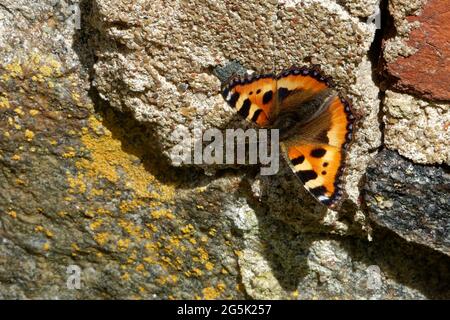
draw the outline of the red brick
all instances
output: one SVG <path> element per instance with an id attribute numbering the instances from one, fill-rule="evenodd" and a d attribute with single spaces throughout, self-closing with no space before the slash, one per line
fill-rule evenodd
<path id="1" fill-rule="evenodd" d="M 417 94 L 425 98 L 433 100 L 450 100 L 450 2 L 447 0 L 430 0 L 425 4 L 420 15 L 407 17 L 409 22 L 420 21 L 420 27 L 412 30 L 407 45 L 418 50 L 415 54 L 408 57 L 399 57 L 394 62 L 386 64 L 388 73 L 395 81 L 393 85 L 397 90 Z"/>

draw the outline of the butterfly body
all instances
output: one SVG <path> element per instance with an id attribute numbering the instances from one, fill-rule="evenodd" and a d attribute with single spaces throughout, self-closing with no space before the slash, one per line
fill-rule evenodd
<path id="1" fill-rule="evenodd" d="M 348 145 L 352 141 L 355 116 L 346 100 L 339 97 L 330 79 L 323 76 L 317 68 L 309 69 L 305 67 L 300 68 L 292 67 L 276 76 L 272 74 L 250 76 L 234 78 L 225 85 L 222 92 L 224 98 L 232 108 L 249 121 L 263 128 L 279 129 L 279 133 L 282 152 L 291 168 L 304 185 L 307 190 L 323 204 L 334 209 L 338 208 L 343 198 L 342 180 Z"/>

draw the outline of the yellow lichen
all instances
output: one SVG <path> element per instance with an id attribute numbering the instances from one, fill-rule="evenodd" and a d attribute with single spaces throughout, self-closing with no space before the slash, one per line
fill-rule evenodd
<path id="1" fill-rule="evenodd" d="M 70 188 L 69 192 L 73 193 L 76 192 L 82 193 L 86 192 L 86 185 L 83 178 L 85 176 L 82 174 L 78 174 L 77 176 L 73 176 L 69 173 L 67 177 L 67 178 Z"/>
<path id="2" fill-rule="evenodd" d="M 209 235 L 213 237 L 216 235 L 217 231 L 215 228 L 211 228 L 209 232 Z"/>
<path id="3" fill-rule="evenodd" d="M 21 107 L 18 107 L 14 109 L 14 112 L 20 116 L 23 116 L 25 114 L 22 109 Z"/>
<path id="4" fill-rule="evenodd" d="M 97 230 L 103 223 L 103 220 L 101 219 L 99 219 L 91 223 L 90 224 L 90 229 L 93 231 Z"/>
<path id="5" fill-rule="evenodd" d="M 1 97 L 0 95 L 0 108 L 4 108 L 9 109 L 11 107 L 8 99 L 4 97 Z"/>
<path id="6" fill-rule="evenodd" d="M 28 141 L 31 141 L 34 137 L 35 136 L 34 132 L 33 132 L 30 130 L 26 129 L 24 135 L 25 135 L 25 139 Z"/>
<path id="7" fill-rule="evenodd" d="M 21 65 L 19 61 L 18 62 L 17 60 L 12 63 L 6 65 L 5 68 L 9 72 L 12 77 L 23 76 L 23 70 Z"/>
<path id="8" fill-rule="evenodd" d="M 12 210 L 13 211 L 9 211 L 8 214 L 10 216 L 15 219 L 16 217 L 17 219 L 17 215 L 16 211 Z"/>
<path id="9" fill-rule="evenodd" d="M 35 116 L 40 113 L 40 111 L 35 109 L 30 109 L 29 112 L 31 116 Z"/>
<path id="10" fill-rule="evenodd" d="M 130 279 L 130 276 L 128 272 L 124 273 L 121 277 L 122 280 L 127 281 Z"/>
<path id="11" fill-rule="evenodd" d="M 68 147 L 66 152 L 65 152 L 61 155 L 65 158 L 71 158 L 75 157 L 76 153 L 73 147 Z"/>
<path id="12" fill-rule="evenodd" d="M 99 233 L 94 236 L 94 240 L 100 245 L 102 246 L 105 245 L 109 238 L 109 237 L 108 233 L 104 232 L 100 233 Z"/>
<path id="13" fill-rule="evenodd" d="M 117 242 L 117 246 L 119 251 L 124 251 L 128 249 L 130 243 L 130 239 L 119 239 Z"/>
<path id="14" fill-rule="evenodd" d="M 214 269 L 214 264 L 208 261 L 208 262 L 205 263 L 205 266 L 206 270 L 210 271 Z"/>
<path id="15" fill-rule="evenodd" d="M 39 225 L 34 228 L 34 230 L 37 232 L 44 233 L 48 238 L 52 238 L 54 233 L 49 230 L 44 228 L 43 226 Z"/>
<path id="16" fill-rule="evenodd" d="M 156 210 L 151 212 L 151 216 L 155 219 L 164 218 L 170 219 L 171 220 L 175 218 L 175 217 L 171 210 L 165 209 L 159 209 L 161 210 Z"/>
<path id="17" fill-rule="evenodd" d="M 212 300 L 217 299 L 220 295 L 221 293 L 222 292 L 217 289 L 213 287 L 206 287 L 208 288 L 204 288 L 202 291 L 204 299 L 208 300 Z"/>
<path id="18" fill-rule="evenodd" d="M 53 73 L 53 71 L 51 67 L 46 65 L 44 65 L 39 68 L 40 73 L 45 77 L 50 77 Z"/>

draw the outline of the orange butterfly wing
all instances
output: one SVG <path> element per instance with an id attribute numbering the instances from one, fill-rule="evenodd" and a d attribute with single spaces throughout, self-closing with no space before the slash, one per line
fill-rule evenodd
<path id="1" fill-rule="evenodd" d="M 304 139 L 301 133 L 297 138 L 292 139 L 291 143 L 283 145 L 284 152 L 289 160 L 291 168 L 302 182 L 307 190 L 321 202 L 331 208 L 336 209 L 340 206 L 344 192 L 342 188 L 346 157 L 346 151 L 351 140 L 352 142 L 354 117 L 347 101 L 336 96 L 331 99 L 328 106 L 324 112 L 327 114 L 328 124 L 324 133 L 312 139 Z M 311 121 L 310 126 L 323 126 L 323 123 L 318 123 L 325 118 L 323 117 Z"/>
<path id="2" fill-rule="evenodd" d="M 254 77 L 242 78 L 236 78 L 230 81 L 225 87 L 222 92 L 224 98 L 232 108 L 234 108 L 238 113 L 249 121 L 255 123 L 261 127 L 265 127 L 269 125 L 271 116 L 272 116 L 275 103 L 276 83 L 275 76 L 268 74 L 270 75 L 259 75 Z"/>
<path id="3" fill-rule="evenodd" d="M 325 100 L 322 108 L 315 110 L 321 114 L 315 116 L 298 132 L 286 142 L 282 142 L 282 147 L 292 169 L 304 185 L 306 189 L 322 203 L 332 208 L 338 208 L 343 197 L 342 180 L 346 156 L 345 152 L 352 139 L 354 116 L 348 102 L 335 94 Z M 249 121 L 255 123 L 261 127 L 269 127 L 283 109 L 300 108 L 323 93 L 327 93 L 332 86 L 331 80 L 321 75 L 317 68 L 309 69 L 305 67 L 299 68 L 292 67 L 276 77 L 272 75 L 260 75 L 233 79 L 224 87 L 222 94 L 224 98 L 232 108 Z"/>

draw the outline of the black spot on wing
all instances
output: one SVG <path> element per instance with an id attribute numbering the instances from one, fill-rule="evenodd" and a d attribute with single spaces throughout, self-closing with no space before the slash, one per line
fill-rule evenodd
<path id="1" fill-rule="evenodd" d="M 323 157 L 326 153 L 326 150 L 322 148 L 316 148 L 311 151 L 310 155 L 315 158 L 319 158 Z"/>
<path id="2" fill-rule="evenodd" d="M 311 170 L 301 170 L 295 173 L 297 174 L 297 175 L 300 179 L 302 181 L 305 183 L 309 181 L 309 180 L 313 180 L 317 178 L 317 175 L 315 171 Z"/>
<path id="3" fill-rule="evenodd" d="M 278 100 L 281 101 L 285 99 L 291 92 L 291 91 L 286 88 L 280 87 L 282 88 L 278 88 L 277 92 L 278 96 Z"/>
<path id="4" fill-rule="evenodd" d="M 257 120 L 259 116 L 262 111 L 262 109 L 259 109 L 255 111 L 251 119 L 253 122 L 257 122 Z"/>
<path id="5" fill-rule="evenodd" d="M 314 196 L 319 197 L 319 196 L 324 195 L 326 194 L 327 190 L 324 186 L 318 186 L 320 187 L 316 187 L 309 190 Z"/>
<path id="6" fill-rule="evenodd" d="M 247 118 L 248 117 L 251 105 L 251 101 L 247 98 L 243 103 L 241 108 L 239 109 L 238 113 L 245 118 Z"/>
<path id="7" fill-rule="evenodd" d="M 272 90 L 265 92 L 263 96 L 263 104 L 267 104 L 268 103 L 272 100 L 273 94 Z"/>
<path id="8" fill-rule="evenodd" d="M 305 158 L 303 155 L 300 156 L 291 160 L 292 164 L 295 166 L 299 164 L 302 164 L 304 162 Z"/>
<path id="9" fill-rule="evenodd" d="M 235 108 L 236 106 L 236 102 L 238 101 L 240 94 L 236 92 L 232 94 L 230 100 L 228 102 L 231 107 Z"/>
<path id="10" fill-rule="evenodd" d="M 229 88 L 227 87 L 222 91 L 222 95 L 224 99 L 226 99 L 228 95 L 229 91 Z"/>

